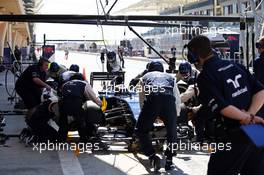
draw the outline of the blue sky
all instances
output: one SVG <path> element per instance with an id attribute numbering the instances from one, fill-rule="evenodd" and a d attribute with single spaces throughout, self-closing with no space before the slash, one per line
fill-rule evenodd
<path id="1" fill-rule="evenodd" d="M 61 24 L 50 24 L 43 23 L 39 24 L 36 24 L 35 32 L 37 37 L 37 42 L 42 42 L 44 32 L 46 35 L 47 39 L 102 39 L 100 27 L 88 25 Z M 44 4 L 39 13 L 44 14 L 86 14 L 93 15 L 97 14 L 96 0 L 43 0 Z M 126 27 L 104 26 L 105 39 L 108 40 L 130 38 L 134 36 Z M 119 0 L 115 6 L 112 11 L 113 13 L 119 10 L 139 1 L 141 0 Z M 137 32 L 142 32 L 148 30 L 145 28 L 136 28 Z M 109 4 L 113 4 L 114 0 L 109 0 Z M 102 3 L 105 4 L 106 0 L 102 0 Z M 124 32 L 126 29 L 126 34 L 124 37 Z M 109 9 L 110 5 L 107 6 Z"/>

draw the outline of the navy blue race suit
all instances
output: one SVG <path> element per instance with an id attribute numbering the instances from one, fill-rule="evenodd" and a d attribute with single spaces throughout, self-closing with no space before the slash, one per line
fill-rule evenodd
<path id="1" fill-rule="evenodd" d="M 250 106 L 253 95 L 262 90 L 263 90 L 263 86 L 242 66 L 228 61 L 222 60 L 215 56 L 215 57 L 209 59 L 203 64 L 203 69 L 198 78 L 198 85 L 200 92 L 199 98 L 203 106 L 207 106 L 213 112 L 216 122 L 215 135 L 217 143 L 223 142 L 224 143 L 231 143 L 231 150 L 225 150 L 221 151 L 219 150 L 215 153 L 211 155 L 208 166 L 208 175 L 232 175 L 240 173 L 243 175 L 247 174 L 256 175 L 264 174 L 263 169 L 263 150 L 257 149 L 240 128 L 240 124 L 239 121 L 228 118 L 221 115 L 220 111 L 230 105 L 233 105 L 241 110 L 243 109 L 247 111 Z"/>
<path id="2" fill-rule="evenodd" d="M 139 116 L 138 121 L 136 127 L 136 133 L 139 139 L 143 153 L 147 156 L 151 156 L 151 155 L 155 154 L 151 141 L 149 137 L 149 133 L 153 128 L 153 124 L 155 120 L 158 116 L 161 117 L 166 127 L 167 133 L 167 141 L 171 144 L 176 142 L 177 133 L 176 132 L 176 119 L 177 115 L 176 108 L 176 98 L 180 99 L 177 85 L 176 84 L 175 78 L 166 73 L 155 71 L 154 72 L 150 72 L 144 75 L 142 79 L 142 83 L 143 87 L 151 89 L 147 95 L 145 91 L 145 98 L 141 112 Z M 176 154 L 171 149 L 167 149 L 166 152 L 167 156 L 171 156 Z M 160 90 L 154 92 L 155 87 Z M 177 91 L 177 93 L 174 92 Z"/>
<path id="3" fill-rule="evenodd" d="M 41 88 L 44 88 L 39 86 L 33 81 L 33 78 L 38 78 L 44 82 L 46 81 L 46 72 L 40 70 L 40 66 L 36 65 L 31 65 L 23 72 L 16 82 L 15 87 L 16 91 L 18 94 L 22 99 L 27 109 L 30 109 L 40 104 L 41 102 L 41 96 L 42 92 Z"/>

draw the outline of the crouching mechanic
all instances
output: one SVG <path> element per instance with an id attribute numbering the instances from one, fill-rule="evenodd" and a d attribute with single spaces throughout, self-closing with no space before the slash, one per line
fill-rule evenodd
<path id="1" fill-rule="evenodd" d="M 261 117 L 255 116 L 256 114 L 264 104 L 264 87 L 244 67 L 226 60 L 222 60 L 216 55 L 213 52 L 210 41 L 207 37 L 201 35 L 193 38 L 187 45 L 188 51 L 188 60 L 192 63 L 198 63 L 203 68 L 197 80 L 199 89 L 200 91 L 199 98 L 203 106 L 208 106 L 213 113 L 216 122 L 215 127 L 215 137 L 218 148 L 214 154 L 211 154 L 208 166 L 207 175 L 238 175 L 239 173 L 242 175 L 264 175 L 264 169 L 263 165 L 264 161 L 264 151 L 255 146 L 244 133 L 240 127 L 242 125 L 247 125 L 257 123 L 264 124 L 264 121 Z M 219 144 L 224 145 L 230 144 L 231 149 L 227 146 L 219 148 Z"/>
<path id="2" fill-rule="evenodd" d="M 57 114 L 58 116 L 58 98 L 55 96 L 54 96 L 43 102 L 37 107 L 35 112 L 34 112 L 29 120 L 27 120 L 27 123 L 32 130 L 33 134 L 37 136 L 39 142 L 45 142 L 48 140 L 52 142 L 56 142 L 58 139 L 58 132 L 53 127 L 48 124 L 49 120 L 54 118 Z"/>
<path id="3" fill-rule="evenodd" d="M 62 65 L 57 64 L 59 63 L 53 62 L 51 63 L 50 64 L 49 69 L 47 75 L 49 75 L 47 76 L 53 78 L 57 83 L 59 80 L 60 75 L 66 71 L 67 71 L 67 68 Z"/>
<path id="4" fill-rule="evenodd" d="M 195 69 L 192 68 L 190 63 L 188 62 L 181 62 L 179 66 L 179 72 L 177 76 L 177 80 L 181 80 L 185 82 L 188 87 L 187 88 L 184 92 L 180 94 L 181 100 L 182 103 L 186 103 L 188 106 L 188 110 L 185 105 L 182 106 L 182 108 L 181 112 L 183 113 L 191 109 L 194 116 L 194 118 L 192 118 L 194 126 L 195 126 L 196 137 L 196 141 L 199 142 L 203 142 L 205 138 L 210 139 L 211 134 L 213 133 L 213 129 L 212 124 L 208 118 L 210 118 L 211 112 L 206 106 L 202 106 L 199 102 L 198 98 L 199 92 L 199 90 L 196 83 L 197 76 L 199 75 L 199 71 Z M 185 119 L 185 121 L 189 121 L 187 120 Z"/>
<path id="5" fill-rule="evenodd" d="M 144 96 L 144 100 L 142 109 L 137 122 L 136 129 L 136 133 L 139 139 L 142 151 L 147 156 L 148 156 L 151 164 L 154 168 L 156 172 L 160 167 L 160 158 L 155 154 L 155 150 L 152 146 L 152 142 L 149 137 L 149 133 L 153 128 L 153 124 L 155 120 L 158 116 L 162 119 L 166 127 L 167 132 L 167 136 L 168 146 L 165 152 L 166 160 L 165 170 L 171 169 L 172 161 L 172 156 L 176 155 L 175 150 L 172 149 L 172 144 L 176 142 L 177 133 L 176 132 L 176 118 L 180 111 L 180 102 L 179 91 L 176 82 L 175 78 L 168 74 L 163 72 L 164 70 L 163 65 L 159 62 L 151 62 L 149 65 L 148 73 L 143 76 L 140 82 L 140 84 L 144 89 L 140 96 Z M 142 99 L 142 97 L 139 98 Z"/>
<path id="6" fill-rule="evenodd" d="M 199 71 L 195 69 L 192 68 L 190 63 L 188 62 L 182 62 L 181 64 L 180 62 L 179 69 L 178 67 L 179 71 L 177 75 L 176 74 L 177 80 L 177 81 L 181 80 L 187 83 L 187 85 L 191 85 L 195 84 L 196 79 L 199 73 Z"/>
<path id="7" fill-rule="evenodd" d="M 182 93 L 181 92 L 180 98 L 181 96 L 181 102 L 184 103 L 188 102 L 191 98 L 197 98 L 198 94 L 198 88 L 196 84 L 196 79 L 199 72 L 197 71 L 192 70 L 190 63 L 186 62 L 182 62 L 184 63 L 180 63 L 179 68 L 179 72 L 177 75 L 177 80 L 182 80 L 187 85 L 187 89 Z M 199 105 L 194 107 L 194 111 L 192 112 L 197 112 L 198 108 L 199 110 Z M 194 105 L 198 105 L 196 104 L 191 104 Z M 194 74 L 196 75 L 193 75 Z"/>
<path id="8" fill-rule="evenodd" d="M 79 134 L 80 138 L 80 141 L 86 142 L 88 139 L 87 133 L 91 133 L 93 131 L 88 131 L 86 124 L 85 117 L 85 112 L 82 106 L 87 100 L 91 100 L 99 106 L 100 106 L 101 108 L 102 104 L 101 100 L 97 98 L 92 88 L 89 83 L 83 80 L 83 75 L 79 73 L 76 73 L 69 81 L 62 85 L 62 99 L 59 103 L 60 111 L 60 117 L 59 124 L 60 128 L 59 130 L 60 140 L 65 141 L 67 137 L 68 129 L 68 121 L 67 117 L 68 115 L 73 116 L 76 120 Z M 92 129 L 94 128 L 89 128 Z"/>

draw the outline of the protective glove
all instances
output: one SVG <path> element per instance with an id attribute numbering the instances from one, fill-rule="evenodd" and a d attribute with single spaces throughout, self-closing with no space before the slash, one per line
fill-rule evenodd
<path id="1" fill-rule="evenodd" d="M 101 107 L 102 112 L 105 112 L 107 107 L 107 102 L 105 98 L 106 97 L 103 97 Z"/>

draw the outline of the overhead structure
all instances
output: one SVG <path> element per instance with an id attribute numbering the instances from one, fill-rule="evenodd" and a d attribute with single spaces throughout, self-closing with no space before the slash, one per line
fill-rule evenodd
<path id="1" fill-rule="evenodd" d="M 147 26 L 152 26 L 156 22 L 161 23 L 162 21 L 165 25 L 169 25 L 163 22 L 166 21 L 196 21 L 229 22 L 239 22 L 243 25 L 250 26 L 254 26 L 254 17 L 248 17 L 228 16 L 230 17 L 222 16 L 212 16 L 196 15 L 174 16 L 158 16 L 151 15 L 153 16 L 140 15 L 142 16 L 136 15 L 119 15 L 115 16 L 111 15 L 0 15 L 0 21 L 23 22 L 49 23 L 64 23 L 75 24 L 106 25 L 123 25 L 132 26 L 132 24 L 139 24 Z M 249 55 L 247 54 L 244 58 L 248 66 L 249 60 Z M 248 50 L 248 39 L 247 42 L 246 53 Z M 248 30 L 247 33 L 248 36 Z"/>
<path id="2" fill-rule="evenodd" d="M 85 24 L 85 22 L 94 21 L 118 22 L 122 22 L 145 21 L 150 21 L 154 22 L 167 21 L 196 21 L 229 22 L 240 22 L 241 20 L 245 20 L 245 21 L 250 23 L 254 23 L 254 18 L 252 17 L 246 17 L 228 16 L 230 17 L 222 16 L 212 16 L 196 15 L 174 16 L 161 16 L 157 15 L 157 16 L 152 15 L 146 16 L 148 15 L 127 15 L 129 16 L 121 15 L 116 16 L 108 15 L 109 16 L 101 15 L 1 15 L 0 17 L 0 21 L 20 22 L 24 22 L 55 23 L 68 23 L 67 20 L 70 23 L 81 24 Z"/>

